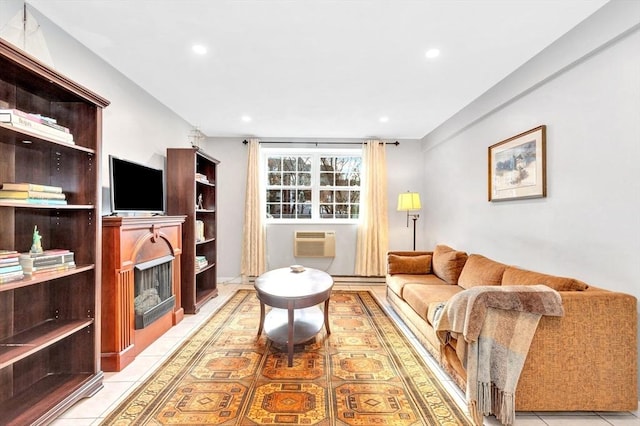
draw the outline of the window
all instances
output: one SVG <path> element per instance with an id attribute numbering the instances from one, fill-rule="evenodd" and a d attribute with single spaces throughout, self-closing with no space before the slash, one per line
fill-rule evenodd
<path id="1" fill-rule="evenodd" d="M 345 150 L 328 152 L 317 150 L 285 150 L 263 149 L 266 178 L 266 213 L 268 218 L 274 221 L 297 220 L 357 220 L 359 216 L 360 194 L 362 160 L 360 150 Z"/>

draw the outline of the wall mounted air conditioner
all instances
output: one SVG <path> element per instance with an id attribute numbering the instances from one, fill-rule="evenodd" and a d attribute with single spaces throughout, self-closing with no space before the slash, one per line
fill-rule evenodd
<path id="1" fill-rule="evenodd" d="M 294 241 L 294 257 L 335 257 L 335 231 L 296 231 Z"/>

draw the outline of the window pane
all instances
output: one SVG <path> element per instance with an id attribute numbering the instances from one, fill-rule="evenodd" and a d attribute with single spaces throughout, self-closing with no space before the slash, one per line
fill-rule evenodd
<path id="1" fill-rule="evenodd" d="M 348 186 L 348 182 L 347 175 L 343 173 L 337 173 L 335 176 L 335 186 Z"/>
<path id="2" fill-rule="evenodd" d="M 311 190 L 299 190 L 298 193 L 298 202 L 302 203 L 306 202 L 310 203 L 312 199 Z"/>
<path id="3" fill-rule="evenodd" d="M 347 191 L 335 191 L 335 198 L 336 202 L 340 203 L 344 203 L 348 202 L 349 198 L 349 192 Z"/>
<path id="4" fill-rule="evenodd" d="M 267 170 L 272 171 L 278 171 L 282 170 L 281 165 L 281 158 L 279 157 L 269 157 L 267 161 Z"/>
<path id="5" fill-rule="evenodd" d="M 281 191 L 279 190 L 267 190 L 267 202 L 277 202 L 281 201 Z"/>
<path id="6" fill-rule="evenodd" d="M 282 166 L 284 171 L 295 171 L 296 169 L 296 162 L 297 158 L 295 157 L 283 157 L 282 162 L 283 160 L 283 166 Z"/>
<path id="7" fill-rule="evenodd" d="M 311 157 L 298 157 L 298 161 L 297 170 L 300 171 L 311 171 L 311 167 L 312 161 Z"/>
<path id="8" fill-rule="evenodd" d="M 338 218 L 348 218 L 349 216 L 349 206 L 344 204 L 337 204 L 335 208 L 335 217 Z"/>
<path id="9" fill-rule="evenodd" d="M 269 173 L 268 174 L 268 185 L 280 185 L 281 183 L 281 176 L 280 172 L 274 172 L 276 173 L 271 172 Z"/>
<path id="10" fill-rule="evenodd" d="M 334 174 L 332 173 L 321 173 L 320 176 L 320 185 L 323 186 L 333 186 L 334 184 Z"/>
<path id="11" fill-rule="evenodd" d="M 267 217 L 277 218 L 281 218 L 280 205 L 278 204 L 267 204 Z"/>
<path id="12" fill-rule="evenodd" d="M 311 186 L 311 174 L 309 173 L 299 173 L 298 176 L 298 185 L 301 186 Z"/>
<path id="13" fill-rule="evenodd" d="M 333 171 L 334 169 L 334 158 L 328 157 L 321 157 L 320 160 L 320 170 L 323 171 Z"/>
<path id="14" fill-rule="evenodd" d="M 320 193 L 320 202 L 323 203 L 333 203 L 333 191 L 329 190 L 321 190 Z"/>
<path id="15" fill-rule="evenodd" d="M 350 194 L 350 202 L 353 204 L 359 204 L 360 200 L 360 192 L 358 191 L 351 191 Z"/>
<path id="16" fill-rule="evenodd" d="M 282 184 L 286 186 L 291 186 L 296 185 L 296 174 L 294 173 L 284 173 L 283 176 L 283 182 Z"/>

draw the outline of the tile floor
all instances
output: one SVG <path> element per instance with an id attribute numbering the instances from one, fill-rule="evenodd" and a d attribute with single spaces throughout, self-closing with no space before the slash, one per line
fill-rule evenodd
<path id="1" fill-rule="evenodd" d="M 83 399 L 69 409 L 53 422 L 53 426 L 89 426 L 98 425 L 140 383 L 146 379 L 179 345 L 187 337 L 219 308 L 236 289 L 243 288 L 252 288 L 252 286 L 237 284 L 221 284 L 219 288 L 219 296 L 204 305 L 197 315 L 186 315 L 183 321 L 168 331 L 142 353 L 128 366 L 123 371 L 115 373 L 105 373 L 104 388 L 91 398 Z M 545 413 L 517 412 L 515 426 L 570 426 L 578 424 L 588 426 L 640 426 L 640 411 L 621 413 L 585 412 L 569 413 Z M 416 347 L 423 353 L 426 360 L 440 376 L 442 381 L 461 407 L 465 407 L 463 394 L 457 387 L 437 366 L 434 361 L 418 344 Z M 385 286 L 380 284 L 372 285 L 354 285 L 336 284 L 334 288 L 355 290 L 368 289 L 374 293 L 383 306 L 387 307 L 385 295 Z M 484 425 L 497 426 L 501 424 L 493 417 L 486 417 Z M 390 315 L 394 317 L 393 312 L 388 310 Z"/>

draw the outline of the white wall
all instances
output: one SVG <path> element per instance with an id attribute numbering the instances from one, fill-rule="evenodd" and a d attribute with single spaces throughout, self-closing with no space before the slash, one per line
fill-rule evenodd
<path id="1" fill-rule="evenodd" d="M 499 261 L 543 272 L 579 278 L 592 285 L 640 296 L 640 166 L 640 2 L 614 1 L 518 71 L 432 133 L 424 138 L 424 174 L 425 196 L 439 201 L 426 206 L 426 220 L 431 224 L 425 236 L 431 245 L 441 242 L 472 253 L 480 253 Z M 547 198 L 527 200 L 487 202 L 487 148 L 492 144 L 542 124 L 547 125 Z"/>
<path id="2" fill-rule="evenodd" d="M 341 225 L 310 224 L 303 225 L 280 224 L 272 224 L 267 227 L 267 268 L 270 269 L 299 263 L 325 270 L 334 275 L 353 275 L 355 262 L 356 225 Z M 242 143 L 243 138 L 209 138 L 201 145 L 205 151 L 220 161 L 218 179 L 218 208 L 219 214 L 218 245 L 218 273 L 221 281 L 239 280 L 246 178 L 247 146 Z M 396 210 L 397 193 L 410 189 L 420 192 L 421 160 L 419 154 L 419 142 L 414 140 L 401 140 L 399 146 L 391 145 L 387 146 L 387 154 L 389 207 L 390 249 L 403 249 L 408 250 L 412 248 L 412 228 L 406 228 L 406 216 Z M 336 259 L 294 258 L 293 253 L 293 236 L 295 230 L 336 230 Z M 418 248 L 425 243 L 419 236 L 417 240 Z M 335 143 L 337 140 L 323 139 L 322 141 Z M 273 140 L 286 140 L 283 138 L 269 138 Z M 419 228 L 423 222 L 419 219 Z"/>

